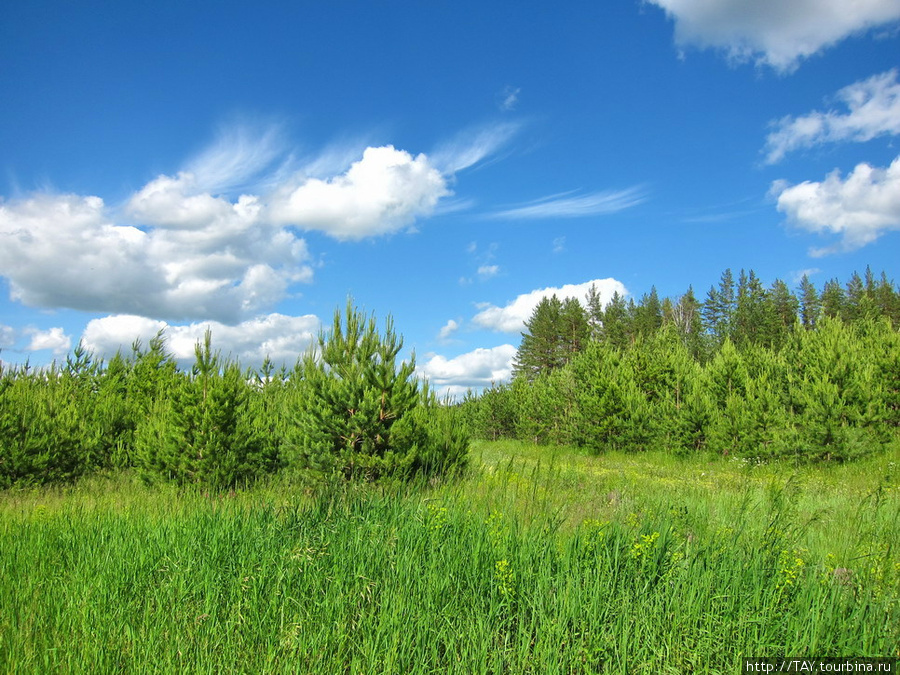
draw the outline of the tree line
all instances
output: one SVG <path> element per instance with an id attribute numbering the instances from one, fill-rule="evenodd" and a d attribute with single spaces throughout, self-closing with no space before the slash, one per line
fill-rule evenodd
<path id="1" fill-rule="evenodd" d="M 434 394 L 414 376 L 415 361 L 398 362 L 403 342 L 389 319 L 380 332 L 373 317 L 367 317 L 348 302 L 345 312 L 336 311 L 330 333 L 321 332 L 316 346 L 298 359 L 293 369 L 277 368 L 267 359 L 258 370 L 243 370 L 238 362 L 213 351 L 210 332 L 196 345 L 194 364 L 181 370 L 166 348 L 165 335 L 160 333 L 145 346 L 135 341 L 129 354 L 118 354 L 107 362 L 97 359 L 80 344 L 63 364 L 41 369 L 14 366 L 0 372 L 0 487 L 70 481 L 90 473 L 128 469 L 150 482 L 200 483 L 219 488 L 239 485 L 278 473 L 321 479 L 431 474 L 454 470 L 465 463 L 469 440 L 466 429 L 452 420 L 453 410 L 439 404 Z"/>
<path id="2" fill-rule="evenodd" d="M 681 297 L 660 299 L 654 287 L 636 302 L 615 294 L 605 306 L 594 288 L 581 303 L 576 299 L 545 298 L 535 308 L 523 334 L 510 383 L 492 386 L 479 397 L 469 395 L 461 406 L 475 434 L 484 438 L 517 438 L 540 443 L 574 444 L 594 451 L 660 449 L 678 454 L 705 451 L 748 458 L 790 457 L 799 460 L 848 460 L 874 452 L 900 439 L 900 294 L 886 275 L 854 274 L 845 286 L 832 279 L 818 290 L 805 275 L 795 293 L 780 279 L 765 287 L 752 270 L 735 276 L 727 269 L 700 303 L 690 287 Z"/>

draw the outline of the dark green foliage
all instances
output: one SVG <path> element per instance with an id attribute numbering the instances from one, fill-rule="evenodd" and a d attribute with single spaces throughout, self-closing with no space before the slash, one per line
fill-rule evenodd
<path id="1" fill-rule="evenodd" d="M 662 305 L 659 299 L 657 291 L 654 285 L 649 294 L 642 296 L 640 302 L 635 308 L 633 317 L 633 331 L 636 336 L 648 336 L 652 334 L 662 326 L 663 320 L 663 316 Z"/>
<path id="2" fill-rule="evenodd" d="M 803 327 L 809 330 L 815 328 L 817 322 L 822 308 L 820 297 L 814 285 L 810 280 L 808 275 L 804 274 L 801 281 L 799 302 L 800 310 L 800 316 Z"/>
<path id="3" fill-rule="evenodd" d="M 844 316 L 846 311 L 846 296 L 843 289 L 836 278 L 825 283 L 821 296 L 821 311 L 823 316 L 830 318 L 839 318 Z"/>
<path id="4" fill-rule="evenodd" d="M 526 330 L 522 335 L 522 341 L 516 357 L 514 372 L 516 376 L 532 381 L 539 375 L 564 366 L 581 350 L 590 338 L 591 330 L 587 314 L 578 301 L 571 297 L 562 302 L 554 295 L 549 298 L 543 298 L 536 307 L 526 325 Z"/>
<path id="5" fill-rule="evenodd" d="M 302 358 L 294 372 L 296 392 L 289 463 L 294 469 L 326 477 L 335 475 L 373 479 L 384 475 L 407 474 L 422 470 L 451 469 L 463 461 L 468 441 L 463 434 L 458 434 L 442 419 L 431 423 L 426 413 L 416 408 L 436 410 L 437 404 L 427 391 L 420 392 L 414 360 L 397 364 L 397 357 L 402 347 L 402 339 L 395 332 L 389 319 L 382 335 L 378 332 L 374 317 L 367 318 L 348 302 L 343 318 L 340 311 L 335 312 L 332 330 L 328 336 L 320 334 L 317 351 L 310 351 Z"/>
<path id="6" fill-rule="evenodd" d="M 692 357 L 698 361 L 704 360 L 706 352 L 701 313 L 701 306 L 694 295 L 693 288 L 689 287 L 687 292 L 672 307 L 670 322 L 674 324 L 678 331 L 685 346 Z"/>
<path id="7" fill-rule="evenodd" d="M 736 304 L 733 274 L 728 268 L 721 276 L 719 287 L 711 287 L 708 293 L 702 309 L 705 328 L 716 344 L 721 344 L 726 338 L 731 336 L 733 327 Z"/>
<path id="8" fill-rule="evenodd" d="M 257 373 L 242 371 L 239 364 L 214 353 L 209 332 L 195 350 L 195 361 L 190 371 L 181 371 L 167 351 L 163 333 L 151 340 L 146 350 L 136 341 L 128 358 L 117 353 L 105 366 L 79 344 L 62 368 L 0 370 L 0 487 L 70 481 L 91 472 L 113 469 L 133 469 L 147 481 L 173 481 L 179 484 L 200 484 L 217 489 L 240 486 L 289 466 L 309 474 L 376 477 L 385 474 L 447 473 L 465 465 L 472 422 L 467 407 L 442 404 L 414 377 L 415 362 L 396 363 L 402 342 L 389 323 L 383 336 L 348 304 L 345 326 L 337 312 L 334 332 L 320 340 L 319 351 L 302 358 L 290 376 L 267 359 Z"/>
<path id="9" fill-rule="evenodd" d="M 95 461 L 96 437 L 85 418 L 84 393 L 78 380 L 69 373 L 53 367 L 47 370 L 34 373 L 11 371 L 5 372 L 0 387 L 0 486 L 5 487 L 15 484 L 49 483 L 70 481 L 84 474 Z"/>
<path id="10" fill-rule="evenodd" d="M 800 300 L 778 279 L 767 290 L 753 271 L 741 273 L 736 293 L 731 271 L 725 271 L 718 287 L 712 288 L 702 309 L 690 290 L 676 302 L 667 298 L 660 302 L 654 290 L 636 305 L 617 296 L 603 310 L 596 292 L 587 295 L 592 340 L 568 362 L 488 392 L 480 403 L 469 401 L 472 418 L 493 419 L 493 424 L 473 427 L 483 437 L 513 436 L 535 443 L 574 443 L 593 450 L 661 448 L 679 454 L 701 450 L 759 459 L 784 457 L 797 461 L 855 459 L 900 441 L 900 337 L 895 324 L 897 293 L 884 274 L 878 282 L 871 272 L 853 277 L 845 290 L 836 280 L 827 282 L 820 295 L 806 276 L 800 284 Z"/>
<path id="11" fill-rule="evenodd" d="M 628 307 L 623 297 L 616 290 L 603 312 L 602 327 L 602 340 L 614 347 L 624 349 L 631 343 L 631 338 L 633 333 L 631 316 L 628 311 Z"/>
<path id="12" fill-rule="evenodd" d="M 147 478 L 173 480 L 178 483 L 202 483 L 218 488 L 229 487 L 250 481 L 273 469 L 277 458 L 263 453 L 263 445 L 251 419 L 250 390 L 240 367 L 234 363 L 221 363 L 220 356 L 211 350 L 211 334 L 207 331 L 203 345 L 196 345 L 195 352 L 196 359 L 190 377 L 182 378 L 164 395 L 157 398 L 148 415 L 138 423 L 135 435 L 135 454 L 139 468 Z"/>
<path id="13" fill-rule="evenodd" d="M 510 385 L 502 384 L 494 384 L 483 392 L 479 398 L 469 397 L 463 404 L 468 413 L 473 432 L 477 437 L 493 440 L 504 438 L 514 437 L 517 414 Z"/>

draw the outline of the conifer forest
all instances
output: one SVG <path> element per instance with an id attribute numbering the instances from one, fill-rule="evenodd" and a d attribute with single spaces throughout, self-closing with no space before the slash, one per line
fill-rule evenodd
<path id="1" fill-rule="evenodd" d="M 512 379 L 454 401 L 417 379 L 415 359 L 402 360 L 403 340 L 390 319 L 381 322 L 348 303 L 297 362 L 248 368 L 215 350 L 215 336 L 207 333 L 186 369 L 167 352 L 165 333 L 104 361 L 79 345 L 62 364 L 5 366 L 0 374 L 0 672 L 519 673 L 739 672 L 743 657 L 900 657 L 900 292 L 886 274 L 865 273 L 815 286 L 806 276 L 794 290 L 781 280 L 765 286 L 753 271 L 725 271 L 707 292 L 660 298 L 655 289 L 640 297 L 545 298 L 536 306 L 522 334 Z"/>

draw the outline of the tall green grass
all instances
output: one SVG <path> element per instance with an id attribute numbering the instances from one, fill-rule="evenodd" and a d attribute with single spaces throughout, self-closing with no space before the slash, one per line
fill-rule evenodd
<path id="1" fill-rule="evenodd" d="M 413 487 L 351 486 L 313 492 L 277 483 L 227 495 L 142 486 L 126 479 L 87 482 L 68 489 L 7 492 L 0 497 L 0 673 L 133 672 L 240 673 L 597 673 L 737 672 L 741 656 L 896 656 L 900 650 L 900 495 L 892 458 L 872 459 L 865 468 L 805 469 L 798 474 L 782 466 L 627 455 L 587 458 L 571 451 L 500 443 L 475 446 L 472 474 L 457 481 Z"/>

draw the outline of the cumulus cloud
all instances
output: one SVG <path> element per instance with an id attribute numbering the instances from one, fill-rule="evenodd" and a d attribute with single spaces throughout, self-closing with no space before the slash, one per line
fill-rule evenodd
<path id="1" fill-rule="evenodd" d="M 500 383 L 511 379 L 514 359 L 518 349 L 509 343 L 492 348 L 481 348 L 449 359 L 441 355 L 434 355 L 416 369 L 419 375 L 428 379 L 434 390 L 441 395 L 448 393 L 453 397 L 460 397 L 469 389 L 477 390 L 489 386 L 493 383 Z"/>
<path id="2" fill-rule="evenodd" d="M 128 313 L 177 319 L 208 318 L 233 322 L 265 310 L 283 296 L 289 284 L 312 279 L 305 242 L 286 229 L 260 222 L 258 205 L 254 197 L 241 197 L 236 203 L 191 191 L 191 177 L 185 173 L 175 177 L 159 176 L 131 198 L 125 213 L 141 223 L 140 227 L 118 223 L 101 198 L 94 196 L 40 194 L 0 204 L 0 273 L 9 279 L 11 298 L 31 306 L 62 307 L 90 311 Z"/>
<path id="3" fill-rule="evenodd" d="M 460 323 L 455 320 L 451 319 L 440 329 L 438 336 L 438 340 L 442 342 L 446 342 L 460 329 Z"/>
<path id="4" fill-rule="evenodd" d="M 43 330 L 32 328 L 28 328 L 23 331 L 30 339 L 29 343 L 25 349 L 29 351 L 51 350 L 55 356 L 61 356 L 66 354 L 71 349 L 71 338 L 65 334 L 63 328 L 59 327 L 53 327 L 47 330 Z"/>
<path id="5" fill-rule="evenodd" d="M 646 200 L 645 190 L 638 186 L 622 190 L 601 191 L 579 196 L 572 196 L 572 192 L 563 193 L 549 196 L 493 213 L 490 217 L 504 219 L 577 218 L 618 212 L 640 204 Z"/>
<path id="6" fill-rule="evenodd" d="M 268 207 L 268 217 L 275 223 L 322 231 L 340 240 L 355 240 L 394 232 L 409 227 L 418 218 L 431 215 L 440 199 L 451 194 L 445 177 L 423 153 L 415 157 L 391 146 L 366 148 L 361 159 L 353 163 L 345 173 L 326 180 L 315 178 L 303 179 L 299 185 L 283 187 L 276 193 Z"/>
<path id="7" fill-rule="evenodd" d="M 177 325 L 133 315 L 114 315 L 92 320 L 87 325 L 82 336 L 84 346 L 96 354 L 108 358 L 120 351 L 127 354 L 136 339 L 146 345 L 160 330 L 164 331 L 167 348 L 178 361 L 184 364 L 193 362 L 195 345 L 202 340 L 207 328 L 211 331 L 214 349 L 239 360 L 244 366 L 258 366 L 267 356 L 274 362 L 291 366 L 316 340 L 322 322 L 315 315 L 289 316 L 275 313 L 245 321 L 235 325 L 225 325 L 214 321 Z"/>
<path id="8" fill-rule="evenodd" d="M 888 231 L 900 229 L 900 156 L 886 169 L 876 168 L 864 163 L 859 165 L 843 180 L 839 171 L 834 171 L 821 182 L 805 182 L 793 186 L 783 182 L 773 183 L 772 192 L 777 198 L 777 209 L 788 216 L 789 221 L 802 229 L 819 234 L 837 234 L 841 240 L 833 246 L 810 250 L 811 256 L 820 256 L 841 251 L 855 250 L 873 242 Z"/>
<path id="9" fill-rule="evenodd" d="M 868 141 L 878 136 L 900 134 L 900 85 L 897 68 L 848 86 L 839 91 L 835 97 L 848 109 L 845 113 L 832 110 L 826 112 L 816 111 L 800 117 L 787 116 L 773 123 L 774 131 L 768 135 L 766 142 L 766 159 L 769 164 L 779 162 L 788 152 L 830 142 L 849 141 Z"/>
<path id="10" fill-rule="evenodd" d="M 294 230 L 319 230 L 339 240 L 356 240 L 412 228 L 418 220 L 433 214 L 439 201 L 452 194 L 448 186 L 452 172 L 484 158 L 512 135 L 511 127 L 490 127 L 454 140 L 442 160 L 449 163 L 441 169 L 425 154 L 414 155 L 391 146 L 369 147 L 350 158 L 346 149 L 330 148 L 297 170 L 278 130 L 250 130 L 240 127 L 222 132 L 216 142 L 174 174 L 158 176 L 136 191 L 120 209 L 108 206 L 100 196 L 42 193 L 0 202 L 0 275 L 9 279 L 11 299 L 31 306 L 60 307 L 112 314 L 127 314 L 174 321 L 211 320 L 234 324 L 270 311 L 296 283 L 311 282 L 313 273 L 306 242 Z M 255 188 L 260 194 L 233 194 L 234 189 Z"/>
<path id="11" fill-rule="evenodd" d="M 755 0 L 751 3 L 744 0 L 648 0 L 663 9 L 675 22 L 675 41 L 681 48 L 690 45 L 724 49 L 731 59 L 742 62 L 751 60 L 785 72 L 793 70 L 801 60 L 837 43 L 847 37 L 900 19 L 900 5 L 894 0 L 857 0 L 851 3 L 841 0 Z"/>
<path id="12" fill-rule="evenodd" d="M 526 322 L 542 299 L 556 295 L 559 299 L 574 298 L 583 303 L 592 286 L 596 289 L 604 306 L 610 301 L 614 293 L 624 296 L 629 293 L 621 282 L 612 278 L 593 280 L 578 284 L 568 284 L 561 287 L 550 287 L 536 290 L 520 295 L 502 308 L 489 303 L 482 303 L 477 306 L 481 310 L 473 317 L 472 322 L 480 327 L 499 332 L 517 333 L 523 331 Z"/>

